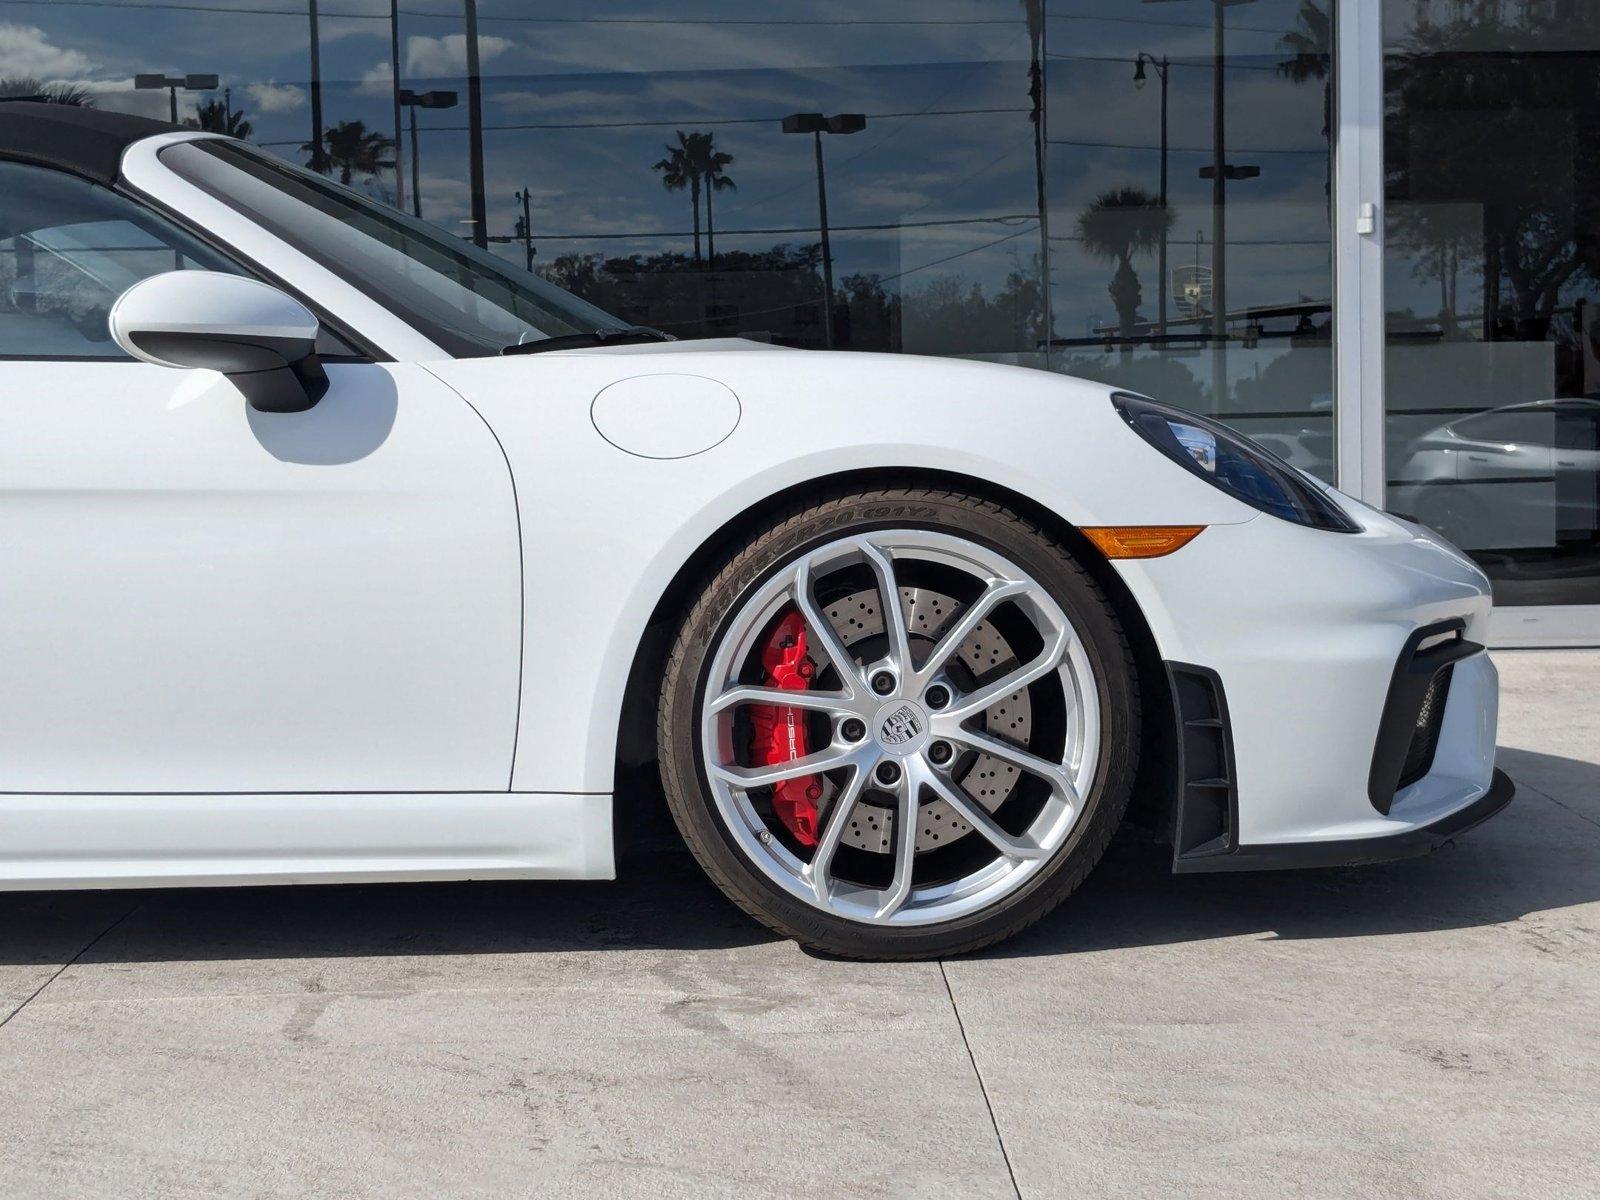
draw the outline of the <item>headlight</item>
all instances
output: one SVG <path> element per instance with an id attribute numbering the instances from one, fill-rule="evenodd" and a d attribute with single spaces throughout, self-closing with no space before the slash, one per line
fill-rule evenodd
<path id="1" fill-rule="evenodd" d="M 1146 441 L 1186 469 L 1255 508 L 1294 523 L 1330 531 L 1355 532 L 1360 528 L 1308 477 L 1259 446 L 1211 420 L 1132 395 L 1120 393 L 1111 397 L 1120 414 Z"/>

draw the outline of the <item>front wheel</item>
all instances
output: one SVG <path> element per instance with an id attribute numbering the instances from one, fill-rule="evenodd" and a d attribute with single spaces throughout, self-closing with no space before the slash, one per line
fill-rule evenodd
<path id="1" fill-rule="evenodd" d="M 850 957 L 921 958 L 967 952 L 1010 935 L 1049 911 L 1079 884 L 1101 855 L 1126 806 L 1137 748 L 1138 696 L 1128 643 L 1105 596 L 1069 551 L 1039 528 L 1001 506 L 970 495 L 910 489 L 840 495 L 816 501 L 761 530 L 709 581 L 683 623 L 664 675 L 658 736 L 665 795 L 691 851 L 726 894 L 760 921 L 812 948 Z"/>

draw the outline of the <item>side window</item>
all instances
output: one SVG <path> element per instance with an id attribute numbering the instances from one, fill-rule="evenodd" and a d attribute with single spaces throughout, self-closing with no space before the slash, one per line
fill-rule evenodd
<path id="1" fill-rule="evenodd" d="M 0 160 L 0 358 L 127 358 L 110 338 L 106 319 L 113 303 L 126 288 L 145 277 L 179 268 L 239 273 L 237 266 L 155 213 L 106 188 L 57 170 Z"/>

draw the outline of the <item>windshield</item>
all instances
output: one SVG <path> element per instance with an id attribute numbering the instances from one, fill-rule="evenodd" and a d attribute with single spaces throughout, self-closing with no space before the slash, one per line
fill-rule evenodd
<path id="1" fill-rule="evenodd" d="M 376 203 L 347 188 L 234 141 L 204 139 L 172 145 L 160 153 L 164 165 L 329 268 L 458 358 L 498 354 L 506 347 L 579 334 L 626 329 L 628 324 L 558 287 L 432 225 Z"/>

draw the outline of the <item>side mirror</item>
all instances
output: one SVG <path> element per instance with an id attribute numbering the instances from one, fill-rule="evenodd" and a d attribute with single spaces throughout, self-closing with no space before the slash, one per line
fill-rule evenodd
<path id="1" fill-rule="evenodd" d="M 109 313 L 110 334 L 118 345 L 135 358 L 164 367 L 213 369 L 227 375 L 256 410 L 272 413 L 301 412 L 313 407 L 328 390 L 328 378 L 314 350 L 320 324 L 315 315 L 302 304 L 273 286 L 241 276 L 200 270 L 179 270 L 148 277 L 124 291 Z"/>

